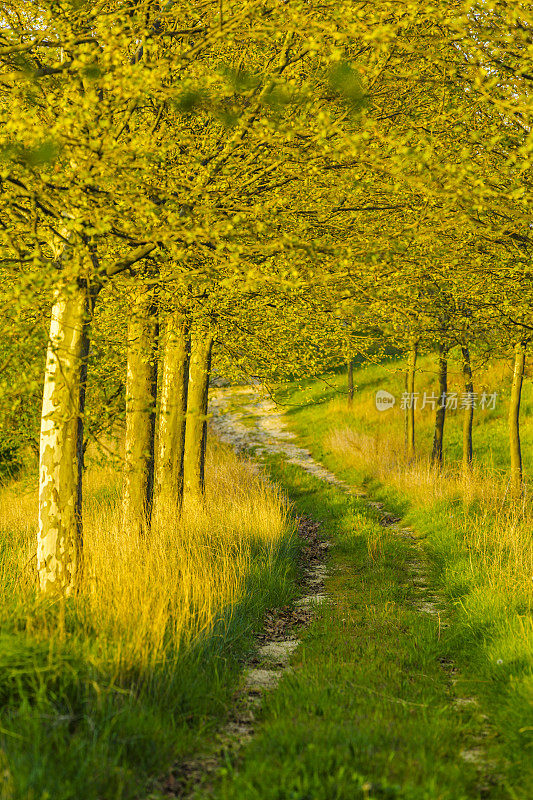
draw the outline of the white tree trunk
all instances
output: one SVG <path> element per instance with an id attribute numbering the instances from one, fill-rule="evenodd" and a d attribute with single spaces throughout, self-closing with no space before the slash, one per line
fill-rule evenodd
<path id="1" fill-rule="evenodd" d="M 57 290 L 51 316 L 50 332 L 45 371 L 40 442 L 39 489 L 39 527 L 37 553 L 37 567 L 41 591 L 56 591 L 69 595 L 75 590 L 81 572 L 82 560 L 82 529 L 81 510 L 78 506 L 81 496 L 81 473 L 78 462 L 77 446 L 83 410 L 80 405 L 80 393 L 83 399 L 82 369 L 88 350 L 89 295 L 86 286 L 74 282 Z"/>
<path id="2" fill-rule="evenodd" d="M 522 457 L 520 437 L 520 408 L 522 387 L 526 360 L 526 344 L 523 340 L 515 344 L 513 376 L 509 409 L 509 427 L 511 474 L 511 492 L 517 498 L 521 497 L 523 492 L 523 478 Z"/>

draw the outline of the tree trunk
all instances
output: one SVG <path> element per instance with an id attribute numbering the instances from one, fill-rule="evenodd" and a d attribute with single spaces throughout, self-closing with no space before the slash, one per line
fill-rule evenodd
<path id="1" fill-rule="evenodd" d="M 183 497 L 183 473 L 189 368 L 189 354 L 190 348 L 189 323 L 185 315 L 180 312 L 176 312 L 168 318 L 165 329 L 158 427 L 158 447 L 156 469 L 154 504 L 155 519 L 160 520 L 175 517 L 179 512 Z"/>
<path id="2" fill-rule="evenodd" d="M 128 326 L 128 345 L 126 391 L 126 423 L 123 501 L 123 525 L 125 530 L 140 536 L 150 528 L 153 498 L 154 474 L 155 409 L 157 394 L 157 346 L 158 330 L 156 308 L 153 290 L 142 288 L 136 297 Z"/>
<path id="3" fill-rule="evenodd" d="M 213 336 L 195 337 L 192 344 L 189 373 L 188 402 L 185 444 L 184 467 L 185 493 L 192 498 L 197 498 L 203 495 L 205 487 L 204 469 L 205 465 L 205 454 L 207 438 L 207 422 L 208 394 Z"/>
<path id="4" fill-rule="evenodd" d="M 463 370 L 465 393 L 469 400 L 465 406 L 463 424 L 463 469 L 465 473 L 471 473 L 473 457 L 472 429 L 473 425 L 474 412 L 473 393 L 474 395 L 473 377 L 469 349 L 467 345 L 462 347 L 463 366 Z"/>
<path id="5" fill-rule="evenodd" d="M 83 419 L 89 345 L 89 327 L 97 289 L 91 292 L 83 281 L 57 289 L 52 311 L 45 372 L 41 423 L 39 477 L 39 529 L 37 547 L 37 569 L 41 591 L 56 591 L 68 595 L 75 593 L 81 576 L 83 536 L 82 523 Z"/>
<path id="6" fill-rule="evenodd" d="M 443 446 L 444 428 L 446 408 L 447 382 L 447 347 L 444 345 L 439 345 L 439 364 L 438 368 L 439 388 L 439 404 L 437 408 L 435 422 L 435 427 L 432 452 L 431 457 L 431 462 L 436 465 L 441 466 L 443 462 Z"/>
<path id="7" fill-rule="evenodd" d="M 522 385 L 525 367 L 526 351 L 526 342 L 518 342 L 515 347 L 514 356 L 514 368 L 509 411 L 510 460 L 511 462 L 511 491 L 514 497 L 521 497 L 523 490 L 523 479 L 521 449 L 519 425 L 519 417 Z"/>
<path id="8" fill-rule="evenodd" d="M 354 364 L 353 362 L 353 358 L 349 357 L 347 360 L 347 370 L 348 392 L 348 406 L 352 406 L 354 397 L 354 389 L 353 368 Z"/>
<path id="9" fill-rule="evenodd" d="M 406 455 L 409 462 L 413 461 L 415 457 L 415 416 L 414 399 L 416 367 L 418 348 L 418 341 L 411 338 L 408 356 L 405 387 L 408 398 L 406 405 Z"/>

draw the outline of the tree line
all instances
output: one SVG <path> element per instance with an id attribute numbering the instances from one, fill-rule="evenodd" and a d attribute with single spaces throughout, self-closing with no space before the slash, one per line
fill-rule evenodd
<path id="1" fill-rule="evenodd" d="M 0 246 L 6 358 L 4 374 L 34 399 L 38 377 L 44 371 L 40 442 L 38 568 L 41 588 L 74 592 L 82 569 L 83 469 L 88 430 L 107 430 L 118 412 L 125 420 L 123 524 L 145 536 L 151 524 L 179 511 L 184 495 L 201 495 L 204 478 L 207 399 L 212 356 L 239 372 L 265 379 L 307 373 L 389 341 L 409 351 L 408 387 L 412 390 L 418 348 L 438 348 L 440 394 L 446 391 L 447 355 L 452 347 L 462 347 L 466 392 L 473 392 L 469 349 L 474 346 L 492 356 L 514 348 L 515 365 L 510 416 L 511 470 L 515 491 L 522 488 L 518 419 L 526 349 L 531 337 L 531 97 L 530 42 L 533 19 L 528 3 L 375 3 L 294 3 L 248 0 L 230 8 L 218 2 L 62 2 L 6 2 L 0 15 L 0 180 L 4 201 L 0 214 Z M 23 348 L 34 367 L 22 371 L 10 354 L 9 328 L 27 333 Z M 438 409 L 432 461 L 441 463 L 445 409 Z M 472 461 L 472 417 L 465 414 L 465 465 Z M 414 456 L 414 417 L 407 415 L 407 447 Z M 46 348 L 45 365 L 31 354 Z M 4 394 L 10 403 L 14 393 L 7 379 Z"/>

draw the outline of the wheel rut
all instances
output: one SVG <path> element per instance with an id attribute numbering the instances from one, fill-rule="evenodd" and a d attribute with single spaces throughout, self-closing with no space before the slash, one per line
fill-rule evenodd
<path id="1" fill-rule="evenodd" d="M 302 542 L 300 587 L 303 595 L 292 606 L 267 612 L 263 630 L 257 636 L 257 650 L 244 666 L 242 683 L 235 696 L 232 710 L 226 722 L 216 734 L 209 751 L 175 765 L 167 776 L 157 782 L 157 797 L 170 797 L 191 800 L 211 797 L 216 776 L 229 754 L 233 757 L 253 738 L 257 716 L 264 694 L 277 686 L 281 678 L 291 670 L 290 660 L 300 643 L 299 635 L 311 622 L 319 605 L 329 601 L 324 582 L 328 574 L 326 556 L 331 543 L 323 536 L 319 522 L 309 517 L 299 517 L 298 534 Z M 377 515 L 379 524 L 407 540 L 413 549 L 405 566 L 416 596 L 411 605 L 417 612 L 436 618 L 440 630 L 452 624 L 445 600 L 431 587 L 428 566 L 418 535 L 380 502 L 369 498 L 365 491 L 349 484 L 315 460 L 309 450 L 295 443 L 296 435 L 288 428 L 284 412 L 258 388 L 254 387 L 213 389 L 210 395 L 210 426 L 217 438 L 238 451 L 251 456 L 257 469 L 266 455 L 280 455 L 287 462 L 301 468 L 313 476 L 353 496 L 362 498 Z M 486 717 L 481 727 L 459 754 L 464 761 L 475 765 L 479 778 L 479 797 L 488 797 L 498 782 L 497 766 L 487 758 L 485 743 L 493 734 L 489 721 Z M 446 676 L 452 707 L 460 714 L 479 703 L 474 696 L 464 696 L 456 691 L 459 671 L 450 658 L 443 656 L 437 659 Z"/>

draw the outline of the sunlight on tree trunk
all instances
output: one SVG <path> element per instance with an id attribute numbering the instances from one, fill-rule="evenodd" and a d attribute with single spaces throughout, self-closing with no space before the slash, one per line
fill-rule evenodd
<path id="1" fill-rule="evenodd" d="M 521 497 L 523 490 L 523 476 L 519 421 L 522 385 L 525 368 L 526 352 L 526 343 L 522 341 L 515 344 L 513 378 L 511 390 L 509 413 L 510 456 L 511 468 L 511 491 L 514 497 Z"/>
<path id="2" fill-rule="evenodd" d="M 154 516 L 156 520 L 161 520 L 167 516 L 174 517 L 179 513 L 183 497 L 183 472 L 189 369 L 189 353 L 190 347 L 189 322 L 182 312 L 175 312 L 168 319 L 164 334 L 161 384 L 160 389 L 160 406 L 158 422 L 158 445 L 154 499 Z"/>
<path id="3" fill-rule="evenodd" d="M 443 452 L 444 430 L 446 407 L 447 383 L 447 347 L 440 344 L 439 349 L 438 376 L 439 383 L 438 404 L 435 420 L 435 426 L 433 444 L 431 458 L 431 463 L 440 467 L 443 462 Z"/>
<path id="4" fill-rule="evenodd" d="M 415 339 L 411 339 L 408 357 L 405 388 L 407 394 L 410 399 L 406 404 L 406 453 L 407 459 L 410 463 L 415 457 L 415 412 L 413 399 L 415 388 L 416 367 L 418 348 L 418 341 Z"/>
<path id="5" fill-rule="evenodd" d="M 52 311 L 45 372 L 41 424 L 39 478 L 39 527 L 37 553 L 37 567 L 41 591 L 59 591 L 68 596 L 75 591 L 82 571 L 82 518 L 81 514 L 83 453 L 83 420 L 87 358 L 89 349 L 90 297 L 86 286 L 80 282 L 57 289 Z"/>
<path id="6" fill-rule="evenodd" d="M 473 452 L 472 433 L 474 411 L 473 394 L 474 396 L 473 376 L 470 357 L 469 347 L 465 345 L 461 348 L 463 364 L 464 387 L 468 400 L 464 409 L 463 428 L 463 469 L 466 475 L 472 471 Z"/>
<path id="7" fill-rule="evenodd" d="M 205 486 L 204 471 L 207 436 L 207 422 L 208 394 L 213 336 L 209 334 L 201 337 L 194 337 L 191 352 L 189 375 L 188 402 L 185 444 L 184 471 L 185 493 L 192 498 L 203 496 Z"/>
<path id="8" fill-rule="evenodd" d="M 157 393 L 157 344 L 158 330 L 156 308 L 153 290 L 142 288 L 137 295 L 128 324 L 128 345 L 126 391 L 126 422 L 123 512 L 123 525 L 125 530 L 140 535 L 150 527 L 153 497 L 154 465 L 155 408 Z"/>
<path id="9" fill-rule="evenodd" d="M 347 360 L 347 369 L 348 391 L 348 405 L 351 406 L 353 405 L 354 393 L 354 374 L 353 370 L 354 364 L 354 360 L 351 356 Z"/>

